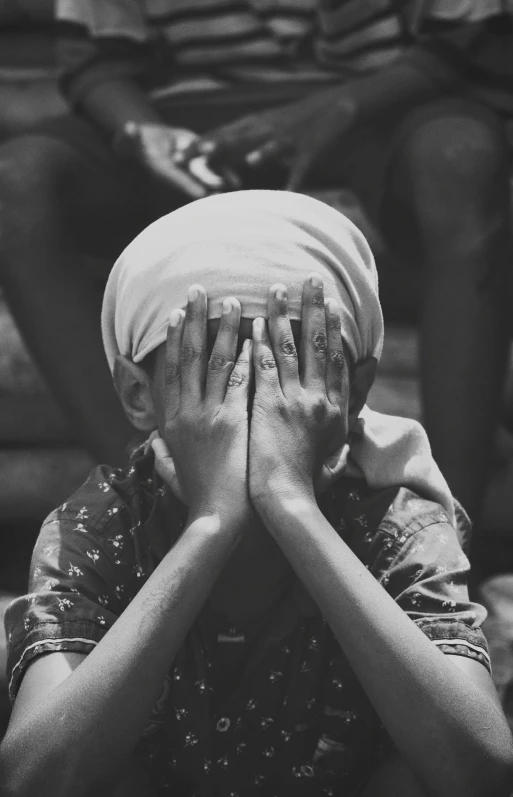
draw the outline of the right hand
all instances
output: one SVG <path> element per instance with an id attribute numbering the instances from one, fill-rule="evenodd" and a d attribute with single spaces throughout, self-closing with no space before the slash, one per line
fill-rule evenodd
<path id="1" fill-rule="evenodd" d="M 211 357 L 207 361 L 207 297 L 204 289 L 197 285 L 189 288 L 187 311 L 175 310 L 171 313 L 167 339 L 165 379 L 165 417 L 163 437 L 153 440 L 157 470 L 174 492 L 173 475 L 175 471 L 183 501 L 189 506 L 190 517 L 215 514 L 240 524 L 248 520 L 252 513 L 248 495 L 247 472 L 249 428 L 248 417 L 248 399 L 252 370 L 251 340 L 247 342 L 236 360 L 241 307 L 236 298 L 225 299 L 218 332 Z"/>
<path id="2" fill-rule="evenodd" d="M 187 129 L 170 127 L 162 124 L 138 124 L 134 122 L 128 122 L 125 126 L 115 145 L 117 152 L 122 155 L 138 160 L 146 169 L 156 177 L 192 199 L 198 199 L 206 196 L 209 190 L 204 184 L 190 175 L 182 154 L 199 138 L 196 133 Z"/>

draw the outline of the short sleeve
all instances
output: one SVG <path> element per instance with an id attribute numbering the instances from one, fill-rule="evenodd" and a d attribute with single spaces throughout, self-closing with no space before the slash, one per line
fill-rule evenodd
<path id="1" fill-rule="evenodd" d="M 471 602 L 468 594 L 467 579 L 470 568 L 468 559 L 462 550 L 455 529 L 448 522 L 434 522 L 416 529 L 413 533 L 404 533 L 401 547 L 379 578 L 380 582 L 416 624 L 444 653 L 465 656 L 479 661 L 490 671 L 490 660 L 486 640 L 480 627 L 486 616 L 486 611 L 481 605 Z"/>
<path id="2" fill-rule="evenodd" d="M 84 26 L 92 37 L 121 37 L 140 42 L 146 41 L 148 37 L 148 32 L 145 20 L 144 2 L 140 0 L 56 0 L 55 11 L 57 21 Z"/>
<path id="3" fill-rule="evenodd" d="M 14 600 L 7 608 L 4 619 L 8 646 L 8 660 L 9 696 L 14 700 L 27 665 L 39 654 L 57 651 L 68 651 L 88 653 L 99 642 L 127 605 L 134 591 L 133 580 L 138 576 L 134 571 L 133 555 L 123 536 L 113 528 L 112 533 L 104 537 L 93 532 L 80 517 L 80 510 L 74 520 L 60 518 L 55 512 L 43 526 L 33 552 L 28 594 Z"/>

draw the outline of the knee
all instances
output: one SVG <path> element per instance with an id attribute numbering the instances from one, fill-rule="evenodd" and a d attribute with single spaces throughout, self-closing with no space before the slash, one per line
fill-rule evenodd
<path id="1" fill-rule="evenodd" d="M 455 194 L 464 202 L 479 201 L 497 190 L 500 184 L 503 188 L 507 185 L 508 171 L 508 152 L 504 133 L 499 122 L 485 112 L 474 114 L 447 108 L 442 112 L 422 118 L 406 135 L 400 156 L 405 182 L 421 199 L 423 194 L 429 198 L 434 197 L 443 205 L 454 202 Z"/>

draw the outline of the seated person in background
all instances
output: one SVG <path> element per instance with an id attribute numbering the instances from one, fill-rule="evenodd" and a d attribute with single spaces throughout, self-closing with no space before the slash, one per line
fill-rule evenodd
<path id="1" fill-rule="evenodd" d="M 6 616 L 13 716 L 0 750 L 1 793 L 46 796 L 103 794 L 140 795 L 309 795 L 509 797 L 513 774 L 513 744 L 490 678 L 481 606 L 469 602 L 466 581 L 468 562 L 458 542 L 455 502 L 430 453 L 425 432 L 416 422 L 377 414 L 364 406 L 384 340 L 374 261 L 363 235 L 343 215 L 309 197 L 283 192 L 245 191 L 202 199 L 159 219 L 133 241 L 116 262 L 106 288 L 102 321 L 106 354 L 120 398 L 133 425 L 154 437 L 123 471 L 100 465 L 76 494 L 46 520 L 34 552 L 29 594 L 11 603 Z"/>
<path id="2" fill-rule="evenodd" d="M 353 187 L 396 255 L 412 266 L 424 265 L 423 380 L 426 424 L 436 458 L 453 491 L 473 516 L 477 515 L 484 488 L 506 356 L 509 303 L 506 285 L 512 257 L 509 224 L 508 177 L 509 155 L 500 119 L 512 111 L 511 71 L 511 19 L 498 3 L 408 0 L 373 3 L 318 0 L 224 3 L 213 0 L 122 0 L 56 0 L 57 15 L 61 28 L 62 87 L 74 114 L 4 146 L 0 152 L 0 276 L 16 319 L 44 374 L 88 448 L 101 461 L 121 464 L 132 432 L 115 397 L 101 349 L 97 320 L 110 263 L 136 234 L 154 219 L 209 190 L 190 174 L 183 158 L 189 144 L 209 155 L 211 168 L 236 170 L 244 187 L 298 188 L 305 183 Z M 219 191 L 229 187 L 223 180 L 212 183 Z"/>

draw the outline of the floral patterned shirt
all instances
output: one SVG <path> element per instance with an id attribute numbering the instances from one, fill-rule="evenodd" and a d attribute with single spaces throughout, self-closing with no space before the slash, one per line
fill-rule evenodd
<path id="1" fill-rule="evenodd" d="M 355 794 L 393 745 L 323 616 L 297 579 L 246 652 L 244 636 L 229 628 L 215 634 L 206 608 L 192 627 L 171 667 L 136 752 L 153 779 L 156 795 L 177 794 L 192 797 L 314 797 Z M 181 534 L 188 510 L 166 491 L 155 472 L 153 454 L 139 451 L 125 470 L 97 467 L 83 486 L 45 521 L 34 550 L 28 594 L 12 602 L 5 615 L 9 652 L 10 699 L 14 700 L 26 667 L 40 654 L 55 651 L 89 652 L 97 645 Z M 469 602 L 466 581 L 469 566 L 457 534 L 442 508 L 401 487 L 373 492 L 360 480 L 341 479 L 319 504 L 328 520 L 383 587 L 442 652 L 473 658 L 490 668 L 486 642 L 480 627 L 486 613 L 481 606 Z"/>

